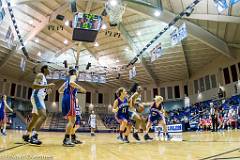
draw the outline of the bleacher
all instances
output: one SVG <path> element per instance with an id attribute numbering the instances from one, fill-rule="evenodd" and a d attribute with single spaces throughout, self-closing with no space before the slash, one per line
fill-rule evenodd
<path id="1" fill-rule="evenodd" d="M 99 114 L 100 117 L 104 124 L 106 128 L 115 130 L 116 129 L 118 128 L 118 124 L 119 125 L 114 116 L 114 114 Z"/>
<path id="2" fill-rule="evenodd" d="M 222 109 L 222 116 L 226 115 L 230 112 L 237 113 L 235 116 L 239 128 L 240 122 L 240 95 L 236 95 L 225 100 L 221 99 L 216 100 L 211 100 L 200 102 L 188 107 L 171 110 L 167 112 L 167 123 L 170 124 L 183 123 L 181 124 L 188 123 L 191 130 L 197 127 L 199 122 L 199 118 L 205 118 L 209 117 L 210 113 L 210 105 L 211 101 L 215 105 Z M 47 130 L 61 131 L 65 130 L 65 127 L 67 123 L 67 119 L 64 119 L 61 113 L 53 113 L 49 112 L 51 113 L 47 113 L 47 118 L 45 122 L 42 127 L 42 129 Z M 119 126 L 119 125 L 114 116 L 114 114 L 107 114 L 101 113 L 97 115 L 97 128 L 100 130 L 108 130 L 106 129 L 116 130 Z M 31 116 L 31 111 L 17 111 L 18 122 L 20 120 L 25 124 L 30 122 Z M 89 113 L 82 114 L 80 129 L 78 130 L 85 131 L 89 131 L 89 126 L 88 121 L 89 117 Z"/>

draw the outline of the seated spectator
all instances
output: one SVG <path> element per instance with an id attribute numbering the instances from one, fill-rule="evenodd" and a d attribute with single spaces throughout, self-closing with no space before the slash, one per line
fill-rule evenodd
<path id="1" fill-rule="evenodd" d="M 227 124 L 229 129 L 230 128 L 235 129 L 237 126 L 237 118 L 236 111 L 232 110 L 230 110 L 228 114 L 228 119 Z"/>

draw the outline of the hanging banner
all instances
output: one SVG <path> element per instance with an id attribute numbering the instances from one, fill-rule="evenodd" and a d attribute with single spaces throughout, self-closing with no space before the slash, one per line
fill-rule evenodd
<path id="1" fill-rule="evenodd" d="M 78 81 L 98 83 L 106 83 L 106 76 L 105 74 L 101 74 L 91 73 L 80 72 L 77 79 L 78 79 Z M 66 71 L 62 71 L 56 70 L 58 71 L 54 71 L 50 72 L 50 73 L 47 77 L 47 79 L 59 79 L 66 80 Z"/>
<path id="2" fill-rule="evenodd" d="M 4 8 L 3 8 L 1 0 L 0 1 L 0 25 L 1 23 L 2 22 L 4 18 L 6 13 L 5 12 Z"/>
<path id="3" fill-rule="evenodd" d="M 226 0 L 214 0 L 214 3 L 217 8 L 218 12 L 220 13 L 229 8 L 228 7 Z"/>
<path id="4" fill-rule="evenodd" d="M 14 35 L 10 26 L 9 25 L 7 32 L 5 36 L 5 40 L 7 43 L 9 48 L 10 47 L 13 45 L 14 39 Z"/>
<path id="5" fill-rule="evenodd" d="M 155 61 L 156 60 L 162 56 L 163 52 L 162 48 L 161 43 L 155 47 L 150 53 L 151 53 L 151 62 Z"/>
<path id="6" fill-rule="evenodd" d="M 171 38 L 171 42 L 172 46 L 174 46 L 179 42 L 178 37 L 178 29 L 176 29 L 170 34 Z"/>
<path id="7" fill-rule="evenodd" d="M 137 74 L 136 71 L 136 67 L 134 66 L 133 68 L 129 70 L 129 78 L 130 80 L 134 78 L 134 76 L 135 78 Z"/>
<path id="8" fill-rule="evenodd" d="M 23 58 L 21 58 L 20 67 L 23 72 L 25 71 L 26 64 L 26 60 Z"/>
<path id="9" fill-rule="evenodd" d="M 12 33 L 11 27 L 9 25 L 7 32 L 5 36 L 5 39 L 6 41 L 9 40 Z"/>
<path id="10" fill-rule="evenodd" d="M 179 43 L 181 41 L 188 36 L 186 25 L 184 22 L 179 28 L 178 31 L 178 35 Z"/>
<path id="11" fill-rule="evenodd" d="M 172 46 L 173 46 L 177 44 L 182 41 L 182 40 L 188 36 L 187 31 L 186 25 L 184 22 L 179 28 L 174 30 L 170 35 L 171 37 L 171 42 Z"/>
<path id="12" fill-rule="evenodd" d="M 230 2 L 231 6 L 238 2 L 240 2 L 240 0 L 231 0 Z"/>

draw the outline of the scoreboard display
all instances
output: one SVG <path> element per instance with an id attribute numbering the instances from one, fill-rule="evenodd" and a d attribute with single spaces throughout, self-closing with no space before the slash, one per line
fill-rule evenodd
<path id="1" fill-rule="evenodd" d="M 74 28 L 84 29 L 87 30 L 99 31 L 101 27 L 101 24 L 102 20 L 101 16 L 96 15 L 92 14 L 78 13 L 75 15 L 74 22 Z"/>
<path id="2" fill-rule="evenodd" d="M 91 14 L 80 13 L 76 13 L 75 16 L 73 24 L 74 31 L 73 29 L 73 35 L 72 39 L 76 41 L 93 42 L 96 40 L 97 35 L 101 28 L 102 22 L 102 17 L 97 15 Z"/>

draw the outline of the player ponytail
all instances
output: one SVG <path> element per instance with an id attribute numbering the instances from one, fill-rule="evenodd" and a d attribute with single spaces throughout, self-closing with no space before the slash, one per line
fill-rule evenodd
<path id="1" fill-rule="evenodd" d="M 120 87 L 116 92 L 117 97 L 120 97 L 122 93 L 125 89 L 126 88 Z"/>

